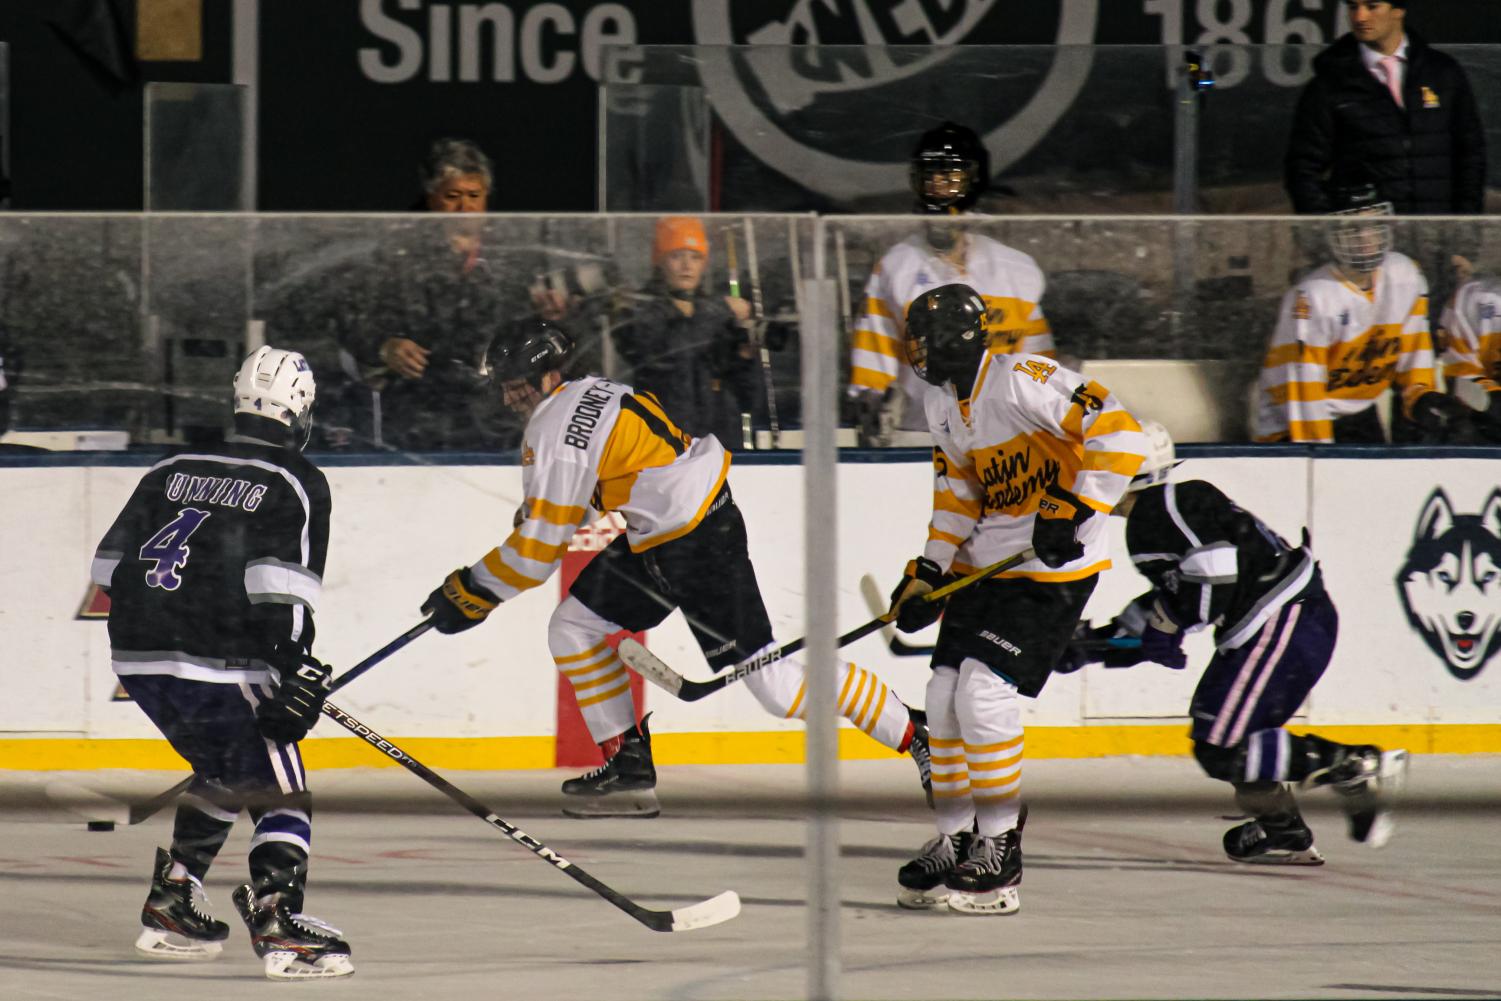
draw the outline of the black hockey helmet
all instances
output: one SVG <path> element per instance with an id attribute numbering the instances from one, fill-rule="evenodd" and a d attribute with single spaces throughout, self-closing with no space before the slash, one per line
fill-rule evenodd
<path id="1" fill-rule="evenodd" d="M 919 201 L 919 211 L 932 214 L 951 214 L 968 210 L 987 187 L 990 173 L 988 152 L 975 132 L 967 127 L 946 121 L 921 135 L 911 158 L 910 184 Z"/>
<path id="2" fill-rule="evenodd" d="M 562 369 L 574 349 L 574 342 L 564 331 L 539 317 L 532 316 L 507 324 L 486 350 L 480 371 L 497 387 L 509 382 L 522 381 L 538 389 L 543 376 L 550 371 Z"/>
<path id="3" fill-rule="evenodd" d="M 960 395 L 967 394 L 987 344 L 987 335 L 983 328 L 986 312 L 985 302 L 974 289 L 964 284 L 949 284 L 926 291 L 911 303 L 906 314 L 906 336 L 910 362 L 914 370 L 924 381 L 939 387 L 952 381 Z"/>
<path id="4" fill-rule="evenodd" d="M 1392 216 L 1394 212 L 1392 202 L 1383 198 L 1378 186 L 1361 175 L 1333 181 L 1326 189 L 1331 205 L 1331 215 L 1342 220 L 1330 226 L 1327 235 L 1330 252 L 1343 270 L 1364 274 L 1378 269 L 1393 245 L 1391 225 L 1371 219 Z"/>

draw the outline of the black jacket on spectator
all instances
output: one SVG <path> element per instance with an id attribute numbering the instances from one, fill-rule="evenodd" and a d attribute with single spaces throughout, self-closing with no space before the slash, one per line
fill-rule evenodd
<path id="1" fill-rule="evenodd" d="M 531 311 L 525 296 L 525 272 L 510 273 L 501 261 L 505 251 L 487 256 L 483 247 L 470 256 L 455 251 L 441 232 L 429 225 L 391 239 L 372 259 L 371 296 L 362 323 L 340 330 L 341 345 L 355 358 L 364 376 L 378 392 L 379 439 L 388 445 L 407 450 L 470 450 L 517 447 L 522 427 L 479 373 L 485 348 L 503 327 L 503 321 Z M 389 338 L 407 338 L 430 350 L 427 367 L 421 379 L 406 379 L 387 371 L 380 357 L 380 347 Z"/>
<path id="2" fill-rule="evenodd" d="M 755 362 L 742 356 L 739 347 L 747 341 L 747 332 L 737 324 L 722 296 L 697 292 L 692 295 L 693 316 L 686 316 L 658 277 L 636 295 L 631 315 L 612 332 L 617 351 L 633 369 L 629 382 L 635 390 L 654 394 L 667 414 L 681 429 L 699 438 L 713 433 L 727 449 L 738 449 L 744 444 L 740 414 L 755 409 Z"/>
<path id="3" fill-rule="evenodd" d="M 1314 59 L 1315 76 L 1301 95 L 1286 158 L 1286 186 L 1298 213 L 1324 213 L 1332 208 L 1324 185 L 1329 178 L 1373 181 L 1399 214 L 1472 214 L 1482 212 L 1486 172 L 1485 136 L 1470 85 L 1461 67 L 1453 58 L 1429 47 L 1417 34 L 1409 30 L 1403 107 L 1398 107 L 1383 84 L 1365 67 L 1356 37 L 1346 34 Z"/>

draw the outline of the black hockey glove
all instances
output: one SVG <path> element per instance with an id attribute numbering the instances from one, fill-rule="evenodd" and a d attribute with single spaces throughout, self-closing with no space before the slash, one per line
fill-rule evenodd
<path id="1" fill-rule="evenodd" d="M 331 672 L 329 667 L 307 654 L 299 652 L 273 668 L 273 697 L 260 703 L 256 711 L 258 729 L 264 737 L 281 744 L 296 743 L 304 738 L 320 717 L 324 697 L 331 687 Z"/>
<path id="2" fill-rule="evenodd" d="M 1040 500 L 1032 537 L 1032 547 L 1040 561 L 1052 568 L 1059 568 L 1082 557 L 1084 553 L 1084 546 L 1077 538 L 1077 530 L 1095 513 L 1077 497 L 1060 486 L 1055 480 L 1049 484 Z"/>
<path id="3" fill-rule="evenodd" d="M 1136 662 L 1147 661 L 1157 663 L 1174 670 L 1186 669 L 1186 656 L 1182 649 L 1183 633 L 1180 629 L 1170 632 L 1160 629 L 1154 623 L 1148 623 L 1141 636 L 1141 645 L 1137 653 Z"/>
<path id="4" fill-rule="evenodd" d="M 942 612 L 946 600 L 930 601 L 922 600 L 924 596 L 941 586 L 945 580 L 945 573 L 935 562 L 925 557 L 919 557 L 908 563 L 904 576 L 892 593 L 890 610 L 895 612 L 897 628 L 903 632 L 913 632 L 923 629 L 937 621 Z"/>
<path id="5" fill-rule="evenodd" d="M 1412 418 L 1419 428 L 1431 435 L 1441 436 L 1457 428 L 1461 421 L 1469 421 L 1472 411 L 1457 399 L 1444 393 L 1436 392 L 1428 392 L 1418 398 L 1412 408 Z"/>
<path id="6" fill-rule="evenodd" d="M 444 634 L 458 633 L 481 623 L 500 603 L 500 599 L 490 591 L 474 582 L 469 568 L 465 567 L 451 572 L 441 586 L 433 591 L 421 607 L 421 612 L 433 618 L 435 629 Z"/>

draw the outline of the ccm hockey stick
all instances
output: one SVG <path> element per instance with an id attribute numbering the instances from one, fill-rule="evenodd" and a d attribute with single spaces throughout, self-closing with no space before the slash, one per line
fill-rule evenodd
<path id="1" fill-rule="evenodd" d="M 172 787 L 148 799 L 137 803 L 123 804 L 80 787 L 75 790 L 58 783 L 48 787 L 48 795 L 63 802 L 73 801 L 74 808 L 112 816 L 95 818 L 89 823 L 101 825 L 97 829 L 107 830 L 112 828 L 107 826 L 122 821 L 128 825 L 136 825 L 154 815 L 176 800 L 192 783 L 194 776 L 190 775 Z M 432 628 L 433 620 L 425 619 L 335 679 L 329 690 L 329 694 L 338 691 Z M 126 807 L 124 817 L 120 816 L 120 806 Z"/>
<path id="2" fill-rule="evenodd" d="M 628 637 L 620 642 L 617 651 L 626 665 L 683 701 L 696 701 L 803 649 L 807 637 L 799 638 L 741 663 L 715 678 L 705 681 L 692 681 L 680 675 L 633 638 Z M 916 600 L 927 602 L 939 601 L 960 590 L 1033 559 L 1035 554 L 1029 549 L 988 566 L 934 590 Z M 896 619 L 889 611 L 837 638 L 835 647 L 842 647 L 876 631 Z"/>
<path id="3" fill-rule="evenodd" d="M 497 815 L 488 807 L 456 787 L 379 734 L 325 700 L 322 712 L 383 754 L 401 765 L 479 818 L 653 931 L 664 932 L 679 932 L 712 926 L 735 918 L 740 912 L 740 899 L 734 891 L 725 891 L 714 897 L 689 906 L 669 911 L 645 908 L 619 893 Z"/>

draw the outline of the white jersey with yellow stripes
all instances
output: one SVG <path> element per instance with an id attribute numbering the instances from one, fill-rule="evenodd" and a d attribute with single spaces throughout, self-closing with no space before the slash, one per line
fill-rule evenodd
<path id="1" fill-rule="evenodd" d="M 1316 270 L 1284 295 L 1275 331 L 1261 369 L 1252 431 L 1257 441 L 1333 442 L 1333 421 L 1365 410 L 1395 384 L 1400 390 L 1403 408 L 1409 410 L 1418 397 L 1434 388 L 1434 357 L 1429 327 L 1427 282 L 1417 265 L 1403 254 L 1391 252 L 1375 274 L 1371 291 L 1363 290 L 1346 279 L 1332 263 Z"/>
<path id="2" fill-rule="evenodd" d="M 1030 256 L 983 235 L 966 233 L 962 263 L 957 264 L 934 251 L 921 234 L 894 245 L 881 259 L 868 280 L 862 314 L 852 335 L 851 388 L 857 391 L 884 391 L 896 382 L 907 399 L 922 402 L 931 388 L 912 371 L 904 343 L 906 310 L 913 301 L 928 290 L 951 283 L 963 283 L 977 290 L 987 305 L 985 328 L 992 346 L 1008 352 L 1024 352 L 1051 356 L 1055 352 L 1052 334 L 1040 306 L 1045 286 L 1044 274 Z"/>
<path id="3" fill-rule="evenodd" d="M 579 524 L 612 510 L 623 515 L 629 547 L 637 553 L 686 534 L 698 525 L 726 480 L 731 458 L 713 435 L 693 439 L 675 426 L 652 395 L 634 392 L 628 385 L 591 375 L 565 383 L 540 403 L 525 427 L 522 450 L 524 500 L 519 522 L 507 540 L 471 568 L 475 581 L 504 600 L 542 583 L 553 573 Z"/>
<path id="4" fill-rule="evenodd" d="M 949 387 L 928 396 L 927 418 L 934 441 L 934 509 L 924 555 L 946 569 L 965 574 L 1014 555 L 1030 546 L 1040 497 L 1053 479 L 1096 511 L 1109 514 L 1144 460 L 1148 442 L 1137 421 L 1106 388 L 1040 354 L 1007 354 L 992 348 L 982 361 L 970 400 L 960 401 Z M 1083 578 L 1110 567 L 1105 518 L 1091 518 L 1078 530 L 1084 556 L 1059 568 L 1050 568 L 1037 559 L 1001 575 L 1059 582 Z"/>
<path id="5" fill-rule="evenodd" d="M 1494 278 L 1473 278 L 1460 287 L 1444 311 L 1440 325 L 1447 337 L 1442 360 L 1443 373 L 1449 382 L 1462 378 L 1475 378 L 1487 392 L 1501 392 L 1501 281 Z"/>

